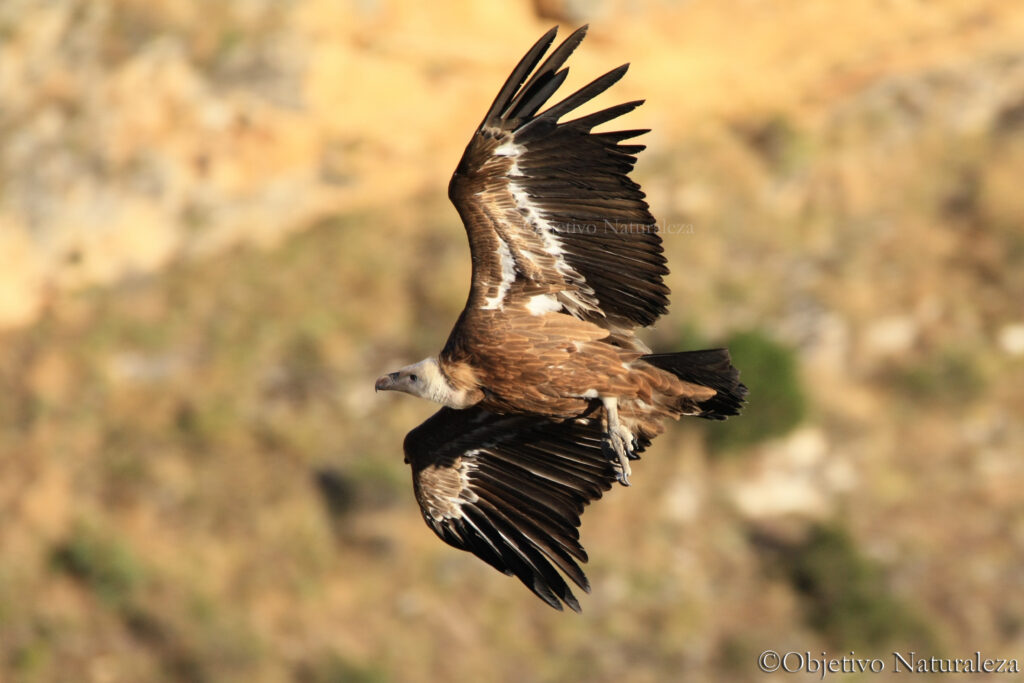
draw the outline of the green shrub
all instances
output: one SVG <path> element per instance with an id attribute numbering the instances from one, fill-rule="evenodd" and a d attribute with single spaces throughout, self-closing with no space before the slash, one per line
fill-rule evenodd
<path id="1" fill-rule="evenodd" d="M 786 434 L 802 421 L 806 412 L 806 399 L 800 380 L 797 358 L 794 352 L 761 332 L 754 330 L 734 335 L 727 343 L 734 366 L 740 370 L 742 380 L 749 390 L 746 404 L 741 415 L 719 423 L 708 423 L 708 441 L 713 451 L 734 449 Z"/>
<path id="2" fill-rule="evenodd" d="M 385 671 L 375 664 L 357 664 L 333 652 L 321 656 L 317 661 L 302 664 L 297 669 L 295 679 L 301 683 L 385 683 L 390 679 Z"/>
<path id="3" fill-rule="evenodd" d="M 983 394 L 987 384 L 986 378 L 978 358 L 966 351 L 955 349 L 947 349 L 940 352 L 929 355 L 908 365 L 892 368 L 887 374 L 895 389 L 906 398 L 915 403 L 922 402 L 932 405 L 946 403 L 958 405 L 974 400 Z"/>
<path id="4" fill-rule="evenodd" d="M 54 548 L 51 558 L 54 568 L 77 579 L 90 588 L 99 598 L 112 607 L 122 608 L 127 605 L 143 580 L 143 569 L 129 548 L 89 526 L 81 524 L 75 527 L 69 538 Z"/>
<path id="5" fill-rule="evenodd" d="M 889 591 L 881 566 L 861 554 L 847 532 L 837 525 L 821 525 L 815 527 L 804 542 L 784 549 L 778 555 L 779 563 L 786 578 L 800 597 L 808 623 L 838 648 L 878 648 L 888 645 L 925 645 L 932 646 L 932 635 L 919 615 Z"/>
<path id="6" fill-rule="evenodd" d="M 737 123 L 732 127 L 735 132 L 772 170 L 782 175 L 788 175 L 807 165 L 813 153 L 811 138 L 794 123 L 790 117 L 781 112 L 767 115 L 761 118 Z"/>

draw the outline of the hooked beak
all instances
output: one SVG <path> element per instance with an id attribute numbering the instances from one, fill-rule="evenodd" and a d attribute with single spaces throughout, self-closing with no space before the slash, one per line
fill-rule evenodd
<path id="1" fill-rule="evenodd" d="M 390 390 L 398 380 L 399 372 L 394 372 L 378 378 L 375 384 L 375 391 Z"/>

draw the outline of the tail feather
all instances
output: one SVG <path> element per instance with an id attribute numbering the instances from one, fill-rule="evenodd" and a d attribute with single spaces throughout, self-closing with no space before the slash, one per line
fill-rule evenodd
<path id="1" fill-rule="evenodd" d="M 715 389 L 717 393 L 711 398 L 698 404 L 701 411 L 700 416 L 708 419 L 723 420 L 730 416 L 739 414 L 748 392 L 747 387 L 739 381 L 739 371 L 732 365 L 728 350 L 724 348 L 716 349 L 645 355 L 642 359 L 658 368 L 670 372 L 680 379 Z"/>

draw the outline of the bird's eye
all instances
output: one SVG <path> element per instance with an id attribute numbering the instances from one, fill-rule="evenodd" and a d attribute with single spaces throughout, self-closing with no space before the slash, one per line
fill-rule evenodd
<path id="1" fill-rule="evenodd" d="M 418 380 L 418 376 L 415 374 L 411 374 L 409 377 L 412 382 L 417 382 Z"/>

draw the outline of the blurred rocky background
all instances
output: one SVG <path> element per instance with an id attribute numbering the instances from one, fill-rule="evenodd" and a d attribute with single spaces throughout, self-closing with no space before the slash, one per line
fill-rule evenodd
<path id="1" fill-rule="evenodd" d="M 1 0 L 0 22 L 0 681 L 569 681 L 760 680 L 756 656 L 766 648 L 890 658 L 893 649 L 940 656 L 1024 657 L 1024 9 L 1003 1 L 621 0 L 415 3 L 411 0 Z M 634 487 L 612 491 L 583 517 L 593 594 L 582 598 L 583 616 L 556 613 L 473 557 L 444 547 L 421 522 L 401 453 L 402 437 L 434 408 L 405 396 L 373 396 L 376 375 L 437 350 L 465 300 L 470 264 L 461 224 L 444 197 L 448 179 L 472 131 L 516 59 L 553 22 L 570 29 L 588 20 L 592 31 L 571 63 L 570 90 L 628 60 L 629 75 L 595 106 L 646 97 L 624 126 L 652 128 L 636 172 L 664 229 L 674 305 L 647 338 L 659 351 L 728 343 L 752 393 L 746 415 L 722 424 L 675 424 L 634 469 Z"/>

